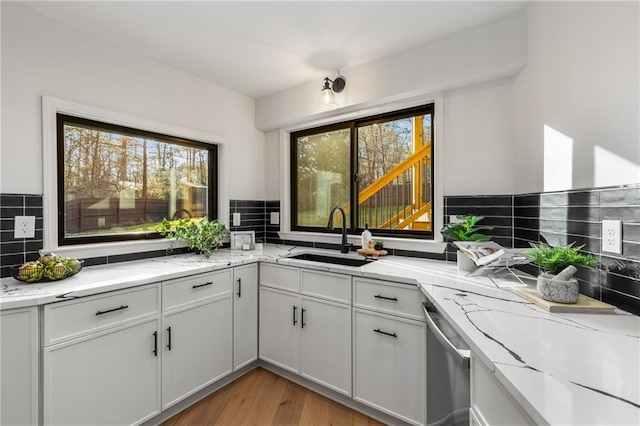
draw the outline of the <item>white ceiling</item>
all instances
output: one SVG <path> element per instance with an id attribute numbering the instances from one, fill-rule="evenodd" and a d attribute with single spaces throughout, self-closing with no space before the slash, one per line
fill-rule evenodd
<path id="1" fill-rule="evenodd" d="M 252 97 L 258 97 L 315 79 L 320 87 L 324 76 L 334 76 L 337 70 L 352 67 L 412 47 L 453 32 L 512 13 L 527 3 L 522 1 L 478 1 L 350 1 L 252 1 L 70 1 L 66 2 L 48 1 L 27 3 L 33 10 L 80 30 L 109 41 L 116 45 Z"/>

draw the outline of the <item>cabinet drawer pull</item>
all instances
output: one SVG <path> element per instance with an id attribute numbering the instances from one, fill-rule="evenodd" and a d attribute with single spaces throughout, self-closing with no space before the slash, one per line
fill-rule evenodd
<path id="1" fill-rule="evenodd" d="M 154 341 L 154 345 L 153 353 L 157 358 L 158 350 L 158 338 L 157 340 L 158 335 L 157 331 L 153 333 Z"/>
<path id="2" fill-rule="evenodd" d="M 398 337 L 396 333 L 395 332 L 393 333 L 386 332 L 379 329 L 374 329 L 373 331 L 377 333 L 389 336 L 396 338 Z"/>
<path id="3" fill-rule="evenodd" d="M 393 301 L 397 301 L 399 300 L 395 297 L 388 297 L 380 295 L 374 295 L 374 298 L 382 299 L 387 300 Z"/>
<path id="4" fill-rule="evenodd" d="M 121 310 L 126 309 L 130 306 L 126 305 L 121 305 L 120 307 L 107 310 L 103 311 L 99 311 L 95 314 L 96 316 L 101 315 L 108 313 L 117 311 Z"/>
<path id="5" fill-rule="evenodd" d="M 301 328 L 304 328 L 306 324 L 305 323 L 305 317 L 304 319 L 305 310 L 303 307 L 301 310 Z"/>
<path id="6" fill-rule="evenodd" d="M 238 290 L 237 295 L 240 299 L 241 295 L 241 278 L 239 278 L 237 279 L 238 285 Z"/>
<path id="7" fill-rule="evenodd" d="M 295 326 L 297 324 L 297 320 L 296 315 L 297 306 L 294 305 L 293 308 L 293 325 Z"/>
<path id="8" fill-rule="evenodd" d="M 215 284 L 212 282 L 206 282 L 206 283 L 195 285 L 192 286 L 193 290 L 194 289 L 210 285 Z"/>
<path id="9" fill-rule="evenodd" d="M 168 335 L 168 339 L 167 348 L 170 352 L 171 350 L 171 327 L 168 327 L 167 329 Z"/>

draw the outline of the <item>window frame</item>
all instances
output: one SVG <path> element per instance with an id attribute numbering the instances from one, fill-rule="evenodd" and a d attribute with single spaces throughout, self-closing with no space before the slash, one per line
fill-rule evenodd
<path id="1" fill-rule="evenodd" d="M 68 238 L 65 234 L 65 187 L 64 183 L 65 157 L 65 151 L 64 128 L 66 124 L 74 124 L 80 127 L 93 128 L 102 131 L 111 131 L 134 137 L 145 137 L 172 143 L 176 145 L 201 149 L 208 151 L 208 188 L 207 219 L 212 220 L 217 219 L 218 176 L 217 145 L 208 144 L 184 138 L 156 132 L 149 131 L 63 113 L 56 112 L 56 157 L 57 168 L 56 175 L 57 197 L 56 201 L 57 209 L 57 219 L 58 244 L 61 246 L 141 240 L 158 239 L 165 238 L 158 232 L 147 232 L 94 235 Z"/>
<path id="2" fill-rule="evenodd" d="M 436 102 L 433 101 L 420 105 L 339 122 L 289 132 L 289 168 L 290 226 L 291 232 L 332 233 L 341 233 L 340 229 L 330 230 L 323 228 L 298 225 L 297 206 L 297 138 L 342 129 L 350 129 L 350 197 L 350 205 L 355 207 L 350 209 L 347 232 L 349 234 L 360 234 L 365 228 L 357 226 L 359 212 L 358 199 L 359 190 L 357 181 L 358 167 L 358 128 L 374 124 L 427 114 L 431 114 L 431 164 L 430 177 L 431 181 L 430 192 L 432 203 L 431 209 L 432 225 L 432 231 L 413 230 L 399 231 L 395 230 L 375 229 L 374 232 L 382 237 L 405 239 L 435 240 L 436 212 L 436 184 L 435 180 L 436 158 Z"/>
<path id="3" fill-rule="evenodd" d="M 185 243 L 167 239 L 148 239 L 103 243 L 70 245 L 62 246 L 58 244 L 57 185 L 57 152 L 56 143 L 57 131 L 56 114 L 61 113 L 120 125 L 164 134 L 168 134 L 217 146 L 218 156 L 218 173 L 217 198 L 218 206 L 216 214 L 219 222 L 227 225 L 229 221 L 229 210 L 223 207 L 229 203 L 229 185 L 231 169 L 225 165 L 228 154 L 227 149 L 229 141 L 227 137 L 204 131 L 172 124 L 170 120 L 158 121 L 133 114 L 130 108 L 119 112 L 69 100 L 48 96 L 41 96 L 42 116 L 42 185 L 43 207 L 43 237 L 41 253 L 53 252 L 67 257 L 88 258 L 95 258 L 107 256 L 137 256 L 143 252 L 165 253 L 173 247 L 185 247 Z"/>

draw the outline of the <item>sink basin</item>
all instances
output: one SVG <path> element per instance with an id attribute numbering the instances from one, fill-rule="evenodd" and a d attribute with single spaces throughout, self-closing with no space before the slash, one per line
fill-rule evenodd
<path id="1" fill-rule="evenodd" d="M 291 256 L 288 258 L 317 262 L 335 264 L 358 267 L 371 263 L 375 259 L 370 259 L 347 257 L 342 257 L 326 255 L 311 253 L 303 253 L 297 255 Z"/>

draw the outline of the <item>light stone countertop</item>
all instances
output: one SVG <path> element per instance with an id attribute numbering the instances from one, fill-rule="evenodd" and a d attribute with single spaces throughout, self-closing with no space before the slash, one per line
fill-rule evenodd
<path id="1" fill-rule="evenodd" d="M 217 251 L 208 259 L 191 254 L 88 267 L 75 276 L 59 282 L 24 284 L 10 278 L 1 279 L 0 309 L 32 306 L 227 268 L 260 261 L 403 283 L 417 286 L 470 345 L 473 354 L 481 360 L 538 424 L 571 425 L 601 424 L 606 425 L 640 425 L 640 317 L 618 310 L 613 314 L 551 314 L 514 294 L 509 287 L 522 284 L 505 276 L 492 279 L 486 276 L 467 276 L 458 273 L 454 263 L 402 257 L 388 256 L 359 268 L 285 258 L 290 254 L 313 251 L 326 254 L 341 255 L 336 251 L 266 245 L 264 250 L 247 252 L 224 250 Z"/>

